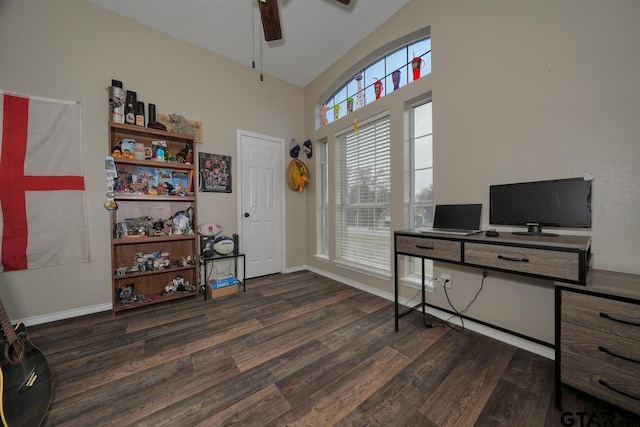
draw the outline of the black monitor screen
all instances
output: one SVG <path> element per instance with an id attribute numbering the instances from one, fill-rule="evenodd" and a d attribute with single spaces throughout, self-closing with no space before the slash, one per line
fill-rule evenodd
<path id="1" fill-rule="evenodd" d="M 490 223 L 497 225 L 528 225 L 535 224 L 542 226 L 576 228 L 591 228 L 591 181 L 579 178 L 544 181 L 496 185 L 490 186 Z"/>

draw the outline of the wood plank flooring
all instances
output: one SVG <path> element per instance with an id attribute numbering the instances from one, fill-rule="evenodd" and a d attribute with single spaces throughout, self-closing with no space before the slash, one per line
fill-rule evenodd
<path id="1" fill-rule="evenodd" d="M 44 426 L 329 426 L 528 426 L 595 425 L 612 417 L 628 426 L 640 426 L 640 419 L 566 388 L 563 394 L 564 413 L 553 409 L 553 361 L 466 330 L 460 333 L 435 321 L 436 328 L 425 328 L 418 312 L 402 317 L 399 332 L 394 332 L 393 303 L 307 271 L 249 279 L 246 292 L 213 300 L 181 300 L 120 313 L 113 318 L 110 311 L 28 328 L 32 342 L 47 356 L 54 380 L 53 398 Z"/>

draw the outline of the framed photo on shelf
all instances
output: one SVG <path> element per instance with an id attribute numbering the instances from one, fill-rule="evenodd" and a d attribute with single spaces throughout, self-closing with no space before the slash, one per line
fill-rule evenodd
<path id="1" fill-rule="evenodd" d="M 199 164 L 198 162 L 200 180 L 199 191 L 204 192 L 213 192 L 232 193 L 232 161 L 231 156 L 222 155 L 199 152 L 198 155 Z"/>

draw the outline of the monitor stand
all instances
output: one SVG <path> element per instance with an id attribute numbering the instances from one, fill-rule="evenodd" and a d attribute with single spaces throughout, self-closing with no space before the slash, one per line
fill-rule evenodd
<path id="1" fill-rule="evenodd" d="M 516 235 L 539 236 L 548 236 L 555 237 L 559 236 L 558 234 L 552 233 L 543 232 L 541 226 L 537 223 L 527 223 L 528 230 L 525 232 L 512 232 L 512 234 Z"/>

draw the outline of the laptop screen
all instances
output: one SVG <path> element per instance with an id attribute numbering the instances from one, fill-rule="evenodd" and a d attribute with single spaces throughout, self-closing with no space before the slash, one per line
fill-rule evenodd
<path id="1" fill-rule="evenodd" d="M 436 205 L 435 210 L 433 228 L 457 229 L 466 230 L 479 230 L 481 218 L 482 204 L 452 204 L 450 205 Z"/>

